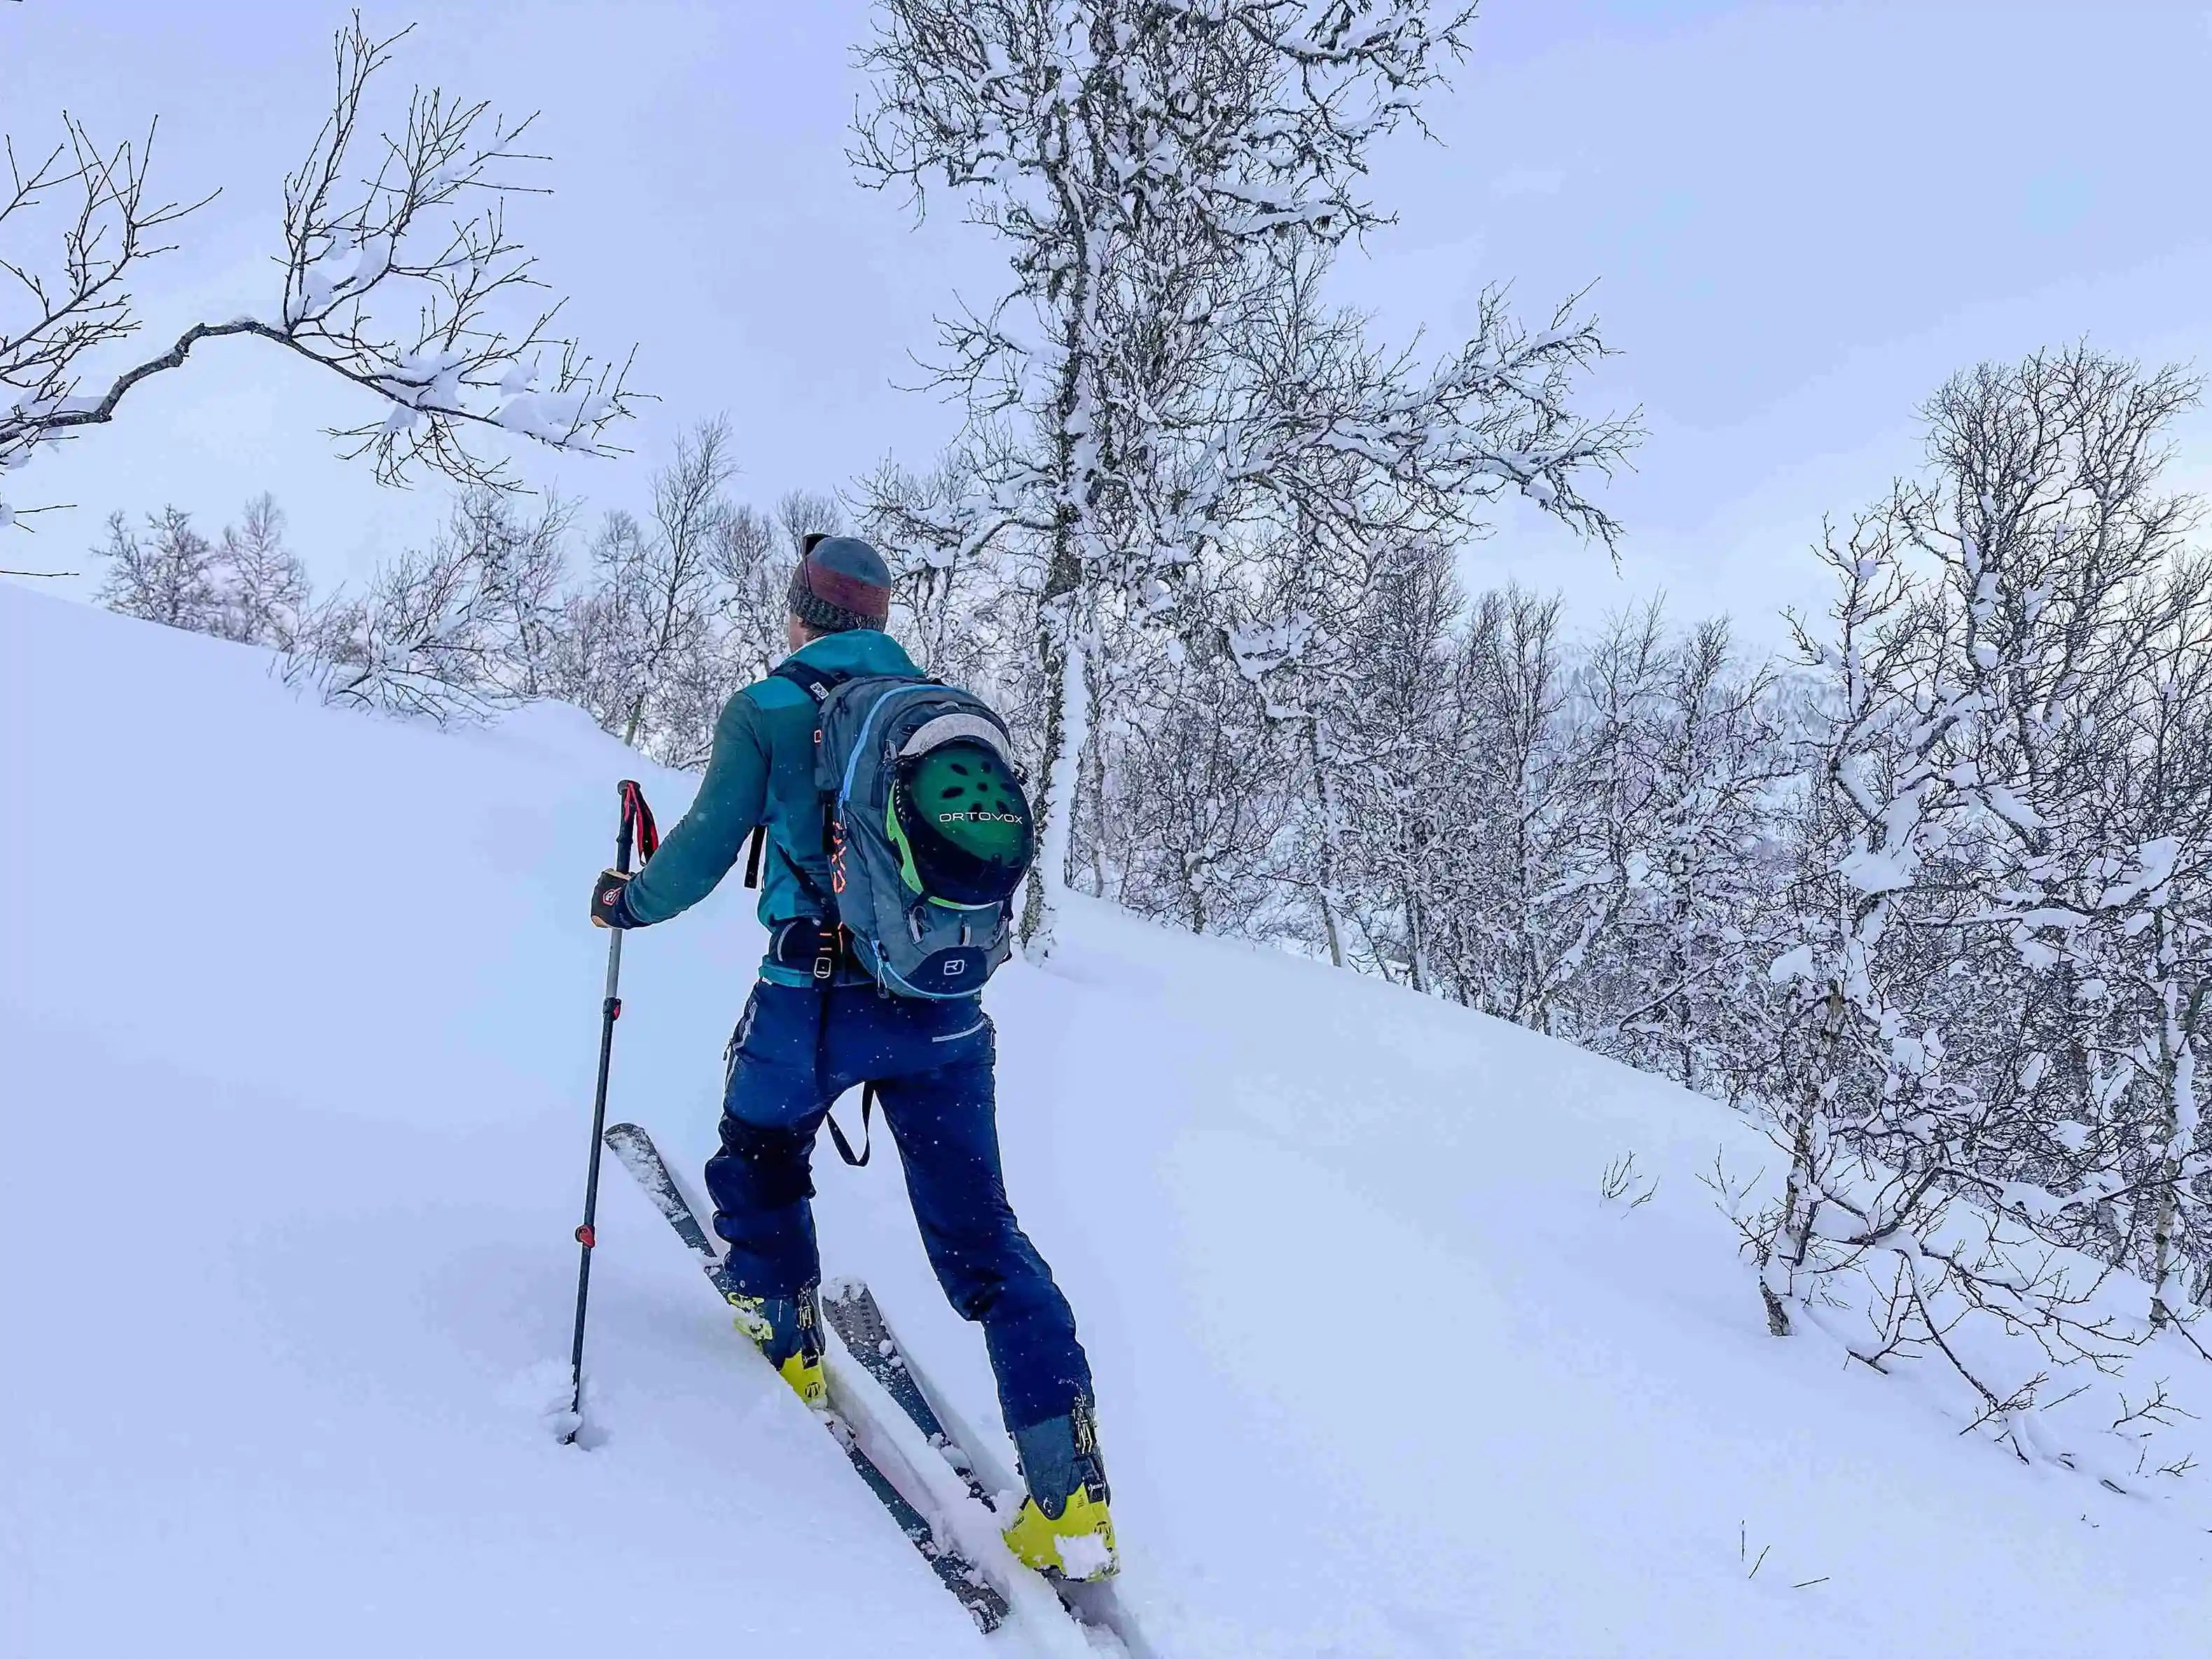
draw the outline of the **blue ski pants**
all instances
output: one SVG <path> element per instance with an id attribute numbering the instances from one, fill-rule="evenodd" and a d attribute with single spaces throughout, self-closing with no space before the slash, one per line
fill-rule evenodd
<path id="1" fill-rule="evenodd" d="M 1066 1414 L 1078 1398 L 1090 1398 L 1092 1381 L 1068 1303 L 1018 1222 L 1006 1194 L 994 1116 L 994 1031 L 977 998 L 933 1002 L 882 994 L 872 983 L 798 988 L 763 981 L 757 986 L 730 1042 L 720 1148 L 705 1171 L 729 1270 L 744 1291 L 763 1297 L 792 1297 L 819 1280 L 819 1258 L 811 1208 L 811 1148 L 832 1101 L 872 1079 L 902 1163 L 909 1198 L 932 1267 L 948 1299 L 963 1317 L 981 1324 L 1010 1431 Z"/>

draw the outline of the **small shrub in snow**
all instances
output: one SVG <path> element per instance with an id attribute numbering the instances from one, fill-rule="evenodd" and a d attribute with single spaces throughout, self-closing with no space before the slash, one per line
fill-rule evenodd
<path id="1" fill-rule="evenodd" d="M 188 514 L 172 506 L 148 518 L 143 535 L 119 513 L 110 515 L 107 542 L 97 551 L 108 568 L 98 599 L 118 612 L 232 640 L 289 650 L 297 644 L 313 597 L 303 562 L 283 543 L 283 514 L 266 493 L 248 502 L 240 523 L 226 527 L 214 542 L 192 528 Z"/>

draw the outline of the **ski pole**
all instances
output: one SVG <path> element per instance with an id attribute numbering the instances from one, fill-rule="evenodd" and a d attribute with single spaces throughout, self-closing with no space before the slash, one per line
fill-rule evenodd
<path id="1" fill-rule="evenodd" d="M 618 991 L 623 929 L 613 928 L 611 933 L 602 1012 L 602 1025 L 582 1219 L 574 1233 L 580 1249 L 572 1352 L 571 1426 L 562 1437 L 562 1443 L 574 1443 L 581 1425 L 582 1368 L 592 1250 L 595 1245 L 595 1215 L 614 1030 L 622 1009 Z M 615 869 L 627 875 L 630 869 L 634 844 L 642 860 L 649 860 L 659 846 L 657 827 L 638 783 L 626 780 L 619 785 L 620 812 Z"/>

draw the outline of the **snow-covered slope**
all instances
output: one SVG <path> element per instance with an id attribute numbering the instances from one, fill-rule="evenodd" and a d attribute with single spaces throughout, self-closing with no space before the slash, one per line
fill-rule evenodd
<path id="1" fill-rule="evenodd" d="M 9 1261 L 0 1296 L 0 1652 L 21 1656 L 704 1652 L 933 1656 L 1065 1647 L 1036 1626 L 977 1637 L 793 1401 L 744 1352 L 664 1227 L 610 1164 L 594 1286 L 592 1450 L 557 1447 L 540 1418 L 565 1356 L 603 945 L 580 913 L 611 836 L 614 781 L 639 764 L 571 710 L 540 707 L 489 731 L 440 734 L 306 705 L 270 678 L 264 656 L 0 586 L 0 860 L 10 891 L 0 981 L 0 1203 Z M 1824 1340 L 1771 1340 L 1699 1170 L 1772 1161 L 1723 1109 L 1556 1043 L 1352 975 L 1076 906 L 1049 969 L 1016 965 L 993 985 L 1010 1181 L 1028 1225 L 1070 1290 L 1097 1370 L 1132 1607 L 1162 1659 L 1269 1656 L 2178 1655 L 2204 1650 L 2212 1507 L 2190 1480 L 2122 1497 L 2063 1468 L 2024 1466 L 1971 1435 L 1933 1382 L 1847 1368 Z M 759 943 L 735 884 L 689 918 L 632 940 L 613 1103 L 693 1166 L 711 1146 L 722 1048 Z M 869 1277 L 907 1340 L 972 1421 L 991 1400 L 980 1343 L 935 1295 L 892 1167 L 818 1169 L 829 1267 Z M 1629 1151 L 1660 1187 L 1639 1208 L 1600 1201 L 1600 1171 Z M 647 770 L 648 793 L 672 821 L 690 784 Z M 2177 1398 L 2212 1413 L 2174 1355 Z"/>

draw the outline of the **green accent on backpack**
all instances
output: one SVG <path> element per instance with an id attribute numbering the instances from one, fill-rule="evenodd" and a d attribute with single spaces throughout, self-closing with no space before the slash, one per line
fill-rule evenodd
<path id="1" fill-rule="evenodd" d="M 862 966 L 889 992 L 922 998 L 971 997 L 1012 951 L 1012 903 L 1035 854 L 1034 818 L 1011 761 L 1012 738 L 1000 717 L 969 691 L 915 678 L 870 675 L 824 687 L 818 696 L 816 781 L 824 805 L 832 901 Z"/>

